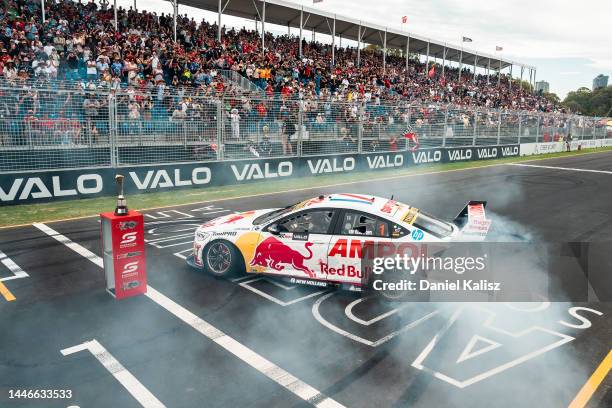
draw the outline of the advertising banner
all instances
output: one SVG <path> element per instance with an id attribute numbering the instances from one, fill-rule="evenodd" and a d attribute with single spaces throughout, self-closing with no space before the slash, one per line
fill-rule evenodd
<path id="1" fill-rule="evenodd" d="M 335 155 L 277 158 L 265 158 L 215 162 L 202 162 L 110 168 L 87 168 L 75 170 L 62 170 L 0 174 L 0 205 L 42 202 L 113 195 L 115 191 L 115 174 L 125 175 L 125 192 L 131 194 L 238 184 L 251 182 L 286 179 L 296 177 L 316 176 L 409 167 L 423 165 L 492 159 L 520 156 L 520 145 L 516 144 L 505 145 L 435 148 L 420 149 L 416 151 L 402 151 L 360 154 L 356 153 Z"/>

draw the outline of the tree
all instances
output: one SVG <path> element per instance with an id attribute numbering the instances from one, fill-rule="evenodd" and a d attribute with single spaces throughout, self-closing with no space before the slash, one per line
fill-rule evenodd
<path id="1" fill-rule="evenodd" d="M 556 104 L 560 103 L 561 102 L 559 97 L 554 93 L 544 93 L 543 96 L 548 100 Z"/>
<path id="2" fill-rule="evenodd" d="M 612 85 L 605 88 L 600 88 L 592 92 L 591 90 L 585 87 L 581 87 L 575 91 L 569 92 L 562 104 L 573 111 L 577 111 L 590 116 L 605 116 L 609 115 L 612 108 Z"/>

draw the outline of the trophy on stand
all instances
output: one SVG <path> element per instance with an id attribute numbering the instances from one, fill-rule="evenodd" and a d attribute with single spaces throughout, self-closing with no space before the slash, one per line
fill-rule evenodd
<path id="1" fill-rule="evenodd" d="M 117 190 L 118 194 L 117 201 L 117 205 L 114 214 L 117 216 L 123 216 L 128 214 L 128 209 L 126 199 L 124 196 L 123 187 L 124 180 L 124 176 L 119 174 L 115 176 L 115 180 L 117 185 Z"/>

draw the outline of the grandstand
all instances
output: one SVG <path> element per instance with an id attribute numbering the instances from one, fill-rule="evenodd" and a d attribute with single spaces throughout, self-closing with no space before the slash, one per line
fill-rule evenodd
<path id="1" fill-rule="evenodd" d="M 142 10 L 109 8 L 107 3 L 47 2 L 43 11 L 38 0 L 3 1 L 0 65 L 0 171 L 106 166 L 221 159 L 403 150 L 406 146 L 400 135 L 407 125 L 415 126 L 424 146 L 489 145 L 525 139 L 544 140 L 571 134 L 590 139 L 604 133 L 600 119 L 574 116 L 540 96 L 512 82 L 512 66 L 530 70 L 530 81 L 535 81 L 535 68 L 503 59 L 278 0 L 254 3 L 244 0 L 218 1 L 192 1 L 184 4 L 233 15 L 260 18 L 263 33 L 266 22 L 299 28 L 300 36 L 263 34 L 255 30 L 223 28 L 221 20 L 196 22 L 186 16 L 157 14 Z M 358 42 L 360 47 L 342 47 L 332 44 L 304 40 L 301 30 L 326 31 Z M 382 53 L 362 49 L 365 43 L 382 46 Z M 386 55 L 388 47 L 401 49 L 403 54 Z M 487 75 L 476 75 L 476 67 L 487 68 Z M 489 74 L 493 66 L 499 68 L 496 78 Z M 425 62 L 413 56 L 425 53 Z M 500 72 L 509 67 L 509 76 Z"/>

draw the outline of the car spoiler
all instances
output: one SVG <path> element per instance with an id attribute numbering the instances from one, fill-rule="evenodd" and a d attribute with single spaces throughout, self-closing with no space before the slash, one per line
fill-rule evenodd
<path id="1" fill-rule="evenodd" d="M 487 201 L 469 201 L 465 206 L 458 214 L 454 219 L 453 222 L 458 228 L 462 229 L 468 222 L 468 215 L 470 206 L 477 206 L 481 204 L 483 209 L 486 208 Z"/>

